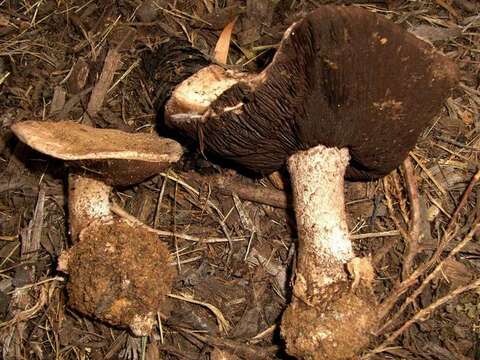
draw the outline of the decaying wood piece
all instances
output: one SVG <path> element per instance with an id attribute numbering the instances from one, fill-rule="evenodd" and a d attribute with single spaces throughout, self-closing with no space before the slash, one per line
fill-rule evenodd
<path id="1" fill-rule="evenodd" d="M 50 107 L 50 115 L 54 115 L 61 111 L 63 108 L 65 104 L 66 98 L 66 93 L 65 89 L 61 86 L 57 86 L 54 88 L 54 92 Z"/>
<path id="2" fill-rule="evenodd" d="M 81 92 L 85 88 L 90 70 L 88 63 L 82 58 L 79 58 L 75 63 L 72 68 L 71 73 L 67 81 L 69 91 L 73 94 L 77 94 Z"/>
<path id="3" fill-rule="evenodd" d="M 234 193 L 238 195 L 241 199 L 267 205 L 274 207 L 286 209 L 292 206 L 292 204 L 288 196 L 287 192 L 278 190 L 260 185 L 250 184 L 230 179 L 224 176 L 209 176 L 205 177 L 190 173 L 184 175 L 188 177 L 193 177 L 193 179 L 201 183 L 206 183 L 214 188 L 223 194 L 230 195 Z"/>
<path id="4" fill-rule="evenodd" d="M 96 84 L 93 89 L 87 108 L 87 111 L 90 116 L 95 116 L 101 108 L 106 95 L 109 88 L 112 83 L 115 73 L 121 63 L 121 53 L 115 48 L 111 48 L 108 52 L 104 62 L 103 68 L 99 78 Z"/>

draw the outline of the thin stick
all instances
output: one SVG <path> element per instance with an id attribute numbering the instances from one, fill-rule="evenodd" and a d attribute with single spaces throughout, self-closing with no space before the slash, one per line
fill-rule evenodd
<path id="1" fill-rule="evenodd" d="M 438 274 L 442 271 L 445 264 L 471 241 L 476 231 L 480 228 L 480 224 L 477 219 L 477 221 L 470 231 L 460 243 L 450 252 L 446 258 L 442 260 L 432 272 L 424 279 L 422 283 L 414 292 L 414 293 L 407 298 L 400 308 L 376 333 L 381 333 L 391 325 L 405 310 L 409 305 L 413 304 L 418 296 L 422 293 L 425 288 L 432 280 L 436 278 Z"/>
<path id="2" fill-rule="evenodd" d="M 206 203 L 208 206 L 207 210 L 209 214 L 214 215 L 214 211 L 216 213 L 219 219 L 218 220 L 220 226 L 228 241 L 230 250 L 230 255 L 233 250 L 233 242 L 228 229 L 225 223 L 225 217 L 222 212 L 212 201 L 207 198 Z M 172 180 L 181 185 L 188 191 L 196 195 L 196 196 L 200 196 L 200 192 L 176 176 L 172 171 L 168 173 L 160 173 L 161 176 L 167 177 Z"/>
<path id="3" fill-rule="evenodd" d="M 445 296 L 437 300 L 431 304 L 427 307 L 419 311 L 411 318 L 406 322 L 397 330 L 393 333 L 379 346 L 373 350 L 367 357 L 371 356 L 371 354 L 379 353 L 384 351 L 387 347 L 387 345 L 391 343 L 402 334 L 415 323 L 417 322 L 426 320 L 432 312 L 441 306 L 447 303 L 457 296 L 463 293 L 480 287 L 480 278 L 475 281 L 465 286 L 457 288 Z"/>
<path id="4" fill-rule="evenodd" d="M 252 184 L 248 184 L 238 181 L 227 179 L 224 177 L 212 176 L 207 178 L 193 174 L 189 174 L 187 175 L 200 182 L 206 182 L 214 187 L 223 194 L 230 195 L 235 192 L 241 200 L 242 199 L 279 208 L 290 208 L 292 205 L 287 196 L 287 192 Z"/>
<path id="5" fill-rule="evenodd" d="M 176 211 L 177 199 L 178 187 L 178 183 L 176 183 L 175 186 L 174 198 L 173 211 L 173 225 L 174 233 L 176 233 Z M 174 235 L 174 240 L 175 254 L 179 273 L 182 273 L 182 271 L 180 259 L 179 255 L 178 238 Z"/>
<path id="6" fill-rule="evenodd" d="M 453 228 L 457 216 L 466 203 L 471 192 L 472 192 L 473 188 L 480 179 L 480 170 L 478 170 L 474 176 L 472 178 L 469 184 L 464 192 L 462 196 L 459 204 L 452 215 L 452 217 L 447 227 L 447 231 L 452 229 Z"/>
<path id="7" fill-rule="evenodd" d="M 425 173 L 431 180 L 444 196 L 447 192 L 441 184 L 435 179 L 431 173 L 417 156 L 412 152 L 411 151 L 410 155 L 422 169 Z"/>
<path id="8" fill-rule="evenodd" d="M 164 193 L 168 179 L 169 178 L 164 178 L 163 181 L 160 193 L 157 201 L 157 205 L 155 215 L 154 222 L 154 226 L 153 226 L 155 229 L 158 228 L 158 225 L 160 217 L 161 206 L 163 199 Z"/>
<path id="9" fill-rule="evenodd" d="M 164 338 L 163 327 L 160 314 L 161 313 L 157 312 L 157 319 L 159 328 L 160 338 L 161 343 L 164 344 Z"/>
<path id="10" fill-rule="evenodd" d="M 404 256 L 402 274 L 402 279 L 406 279 L 412 271 L 412 266 L 413 260 L 420 250 L 420 228 L 421 218 L 420 203 L 417 182 L 413 166 L 411 160 L 407 157 L 403 163 L 406 186 L 407 191 L 410 202 L 410 224 L 409 235 L 407 246 L 407 250 Z"/>
<path id="11" fill-rule="evenodd" d="M 396 217 L 393 205 L 393 202 L 390 191 L 389 183 L 387 178 L 384 178 L 383 180 L 387 209 L 390 217 L 394 223 L 396 227 L 402 236 L 406 241 L 410 242 L 410 235 L 400 222 L 398 218 Z"/>
<path id="12" fill-rule="evenodd" d="M 437 248 L 431 258 L 412 273 L 408 278 L 397 284 L 388 297 L 382 302 L 379 313 L 380 317 L 381 318 L 385 317 L 396 303 L 399 297 L 407 291 L 417 280 L 421 276 L 438 260 L 448 244 L 453 237 L 452 231 L 455 225 L 458 215 L 465 205 L 469 196 L 475 185 L 480 179 L 480 170 L 478 170 L 476 174 L 473 176 L 451 218 L 437 247 Z"/>
<path id="13" fill-rule="evenodd" d="M 371 233 L 357 234 L 351 235 L 349 236 L 351 240 L 359 240 L 369 238 L 388 237 L 401 235 L 401 232 L 398 230 L 388 230 L 390 231 L 386 231 Z"/>
<path id="14" fill-rule="evenodd" d="M 207 238 L 175 232 L 163 230 L 158 230 L 151 227 L 142 222 L 132 215 L 128 213 L 122 208 L 116 204 L 111 204 L 111 210 L 112 212 L 135 225 L 139 226 L 147 230 L 160 236 L 175 237 L 190 241 L 196 242 L 207 243 L 214 243 L 229 242 L 229 238 L 220 238 L 215 237 Z M 236 238 L 232 238 L 231 241 L 245 241 L 245 237 L 238 237 Z"/>

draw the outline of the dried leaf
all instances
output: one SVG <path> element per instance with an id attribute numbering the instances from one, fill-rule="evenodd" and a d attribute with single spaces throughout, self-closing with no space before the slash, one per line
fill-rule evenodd
<path id="1" fill-rule="evenodd" d="M 236 22 L 237 18 L 236 18 L 226 25 L 219 38 L 215 47 L 213 55 L 214 59 L 219 63 L 226 64 L 230 45 L 231 37 L 232 32 Z"/>

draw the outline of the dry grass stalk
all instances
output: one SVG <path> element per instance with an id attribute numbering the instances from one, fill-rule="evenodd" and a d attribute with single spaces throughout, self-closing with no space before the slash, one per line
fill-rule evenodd
<path id="1" fill-rule="evenodd" d="M 443 270 L 446 263 L 450 260 L 468 244 L 472 240 L 473 236 L 480 228 L 480 224 L 477 220 L 468 234 L 464 238 L 436 267 L 423 281 L 421 285 L 407 298 L 401 306 L 389 320 L 382 327 L 382 331 L 389 328 L 407 308 L 409 305 L 413 304 L 420 294 L 425 290 L 426 286 L 430 284 Z"/>
<path id="2" fill-rule="evenodd" d="M 229 238 L 211 237 L 200 237 L 186 234 L 178 232 L 172 231 L 161 230 L 155 229 L 145 224 L 132 215 L 127 213 L 126 211 L 116 204 L 112 204 L 111 209 L 112 212 L 135 225 L 140 226 L 151 232 L 156 234 L 160 236 L 175 237 L 186 240 L 195 242 L 204 243 L 219 243 L 233 241 L 233 242 L 240 241 L 245 241 L 245 237 L 239 237 L 228 239 Z"/>
<path id="3" fill-rule="evenodd" d="M 231 326 L 222 313 L 217 307 L 211 304 L 197 300 L 193 299 L 192 297 L 186 296 L 182 296 L 174 294 L 169 294 L 168 296 L 175 299 L 180 300 L 199 305 L 203 306 L 209 309 L 215 316 L 218 322 L 219 330 L 223 333 L 227 334 Z"/>
<path id="4" fill-rule="evenodd" d="M 230 234 L 230 232 L 225 224 L 225 217 L 223 213 L 217 205 L 207 198 L 203 206 L 195 205 L 199 206 L 202 210 L 206 210 L 208 214 L 217 217 L 218 222 L 229 243 L 229 258 L 233 250 L 233 240 Z M 168 173 L 161 173 L 162 176 L 169 179 L 182 186 L 188 193 L 193 194 L 197 197 L 200 197 L 200 192 L 190 185 L 181 179 L 172 171 Z"/>
<path id="5" fill-rule="evenodd" d="M 387 338 L 384 342 L 370 353 L 371 354 L 382 352 L 386 349 L 387 345 L 391 343 L 406 331 L 411 326 L 415 323 L 421 321 L 425 321 L 431 314 L 435 310 L 439 307 L 447 303 L 459 295 L 463 293 L 480 287 L 480 279 L 477 279 L 470 284 L 457 288 L 446 295 L 436 300 L 428 306 L 418 311 L 398 329 L 390 335 Z M 399 315 L 407 305 L 413 303 L 414 299 L 421 293 L 429 282 L 439 274 L 446 260 L 452 258 L 457 253 L 472 239 L 474 234 L 480 227 L 480 223 L 477 222 L 465 237 L 462 242 L 458 244 L 456 248 L 452 250 L 448 257 L 437 266 L 430 276 L 428 276 L 416 292 L 410 297 L 407 300 L 398 313 Z M 385 325 L 388 325 L 392 322 L 390 321 Z"/>

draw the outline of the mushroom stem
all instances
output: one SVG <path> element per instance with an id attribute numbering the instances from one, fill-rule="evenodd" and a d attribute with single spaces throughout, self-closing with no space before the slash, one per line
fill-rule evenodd
<path id="1" fill-rule="evenodd" d="M 305 151 L 301 151 L 291 156 L 288 161 L 288 167 L 291 175 L 299 241 L 295 284 L 293 293 L 307 304 L 315 305 L 319 302 L 324 300 L 322 294 L 327 286 L 347 281 L 345 266 L 354 256 L 351 243 L 348 234 L 344 202 L 344 177 L 349 158 L 347 149 L 328 148 L 320 145 Z"/>
<path id="2" fill-rule="evenodd" d="M 86 227 L 95 220 L 106 219 L 111 217 L 109 196 L 112 188 L 102 181 L 79 175 L 71 174 L 69 177 L 69 196 L 68 201 L 70 224 L 70 229 L 72 240 L 77 241 L 80 231 Z"/>
<path id="3" fill-rule="evenodd" d="M 12 125 L 12 130 L 24 143 L 45 154 L 68 161 L 74 170 L 69 177 L 69 214 L 70 230 L 73 247 L 60 253 L 57 269 L 70 274 L 67 286 L 69 305 L 82 313 L 116 326 L 129 327 L 135 335 L 144 336 L 150 333 L 156 321 L 155 315 L 164 304 L 166 295 L 170 292 L 176 269 L 164 266 L 172 262 L 168 247 L 147 230 L 139 228 L 113 216 L 109 199 L 113 185 L 127 186 L 138 183 L 163 170 L 170 164 L 179 160 L 183 152 L 181 145 L 173 140 L 146 133 L 129 133 L 113 129 L 94 128 L 68 121 L 53 122 L 37 121 L 26 121 Z"/>
<path id="4" fill-rule="evenodd" d="M 376 322 L 375 301 L 371 292 L 370 283 L 373 277 L 373 269 L 367 259 L 355 258 L 348 234 L 344 201 L 344 176 L 350 158 L 348 149 L 329 148 L 319 145 L 308 150 L 298 152 L 289 158 L 288 165 L 291 176 L 299 240 L 292 302 L 283 315 L 282 324 L 282 334 L 286 342 L 288 353 L 297 357 L 321 360 L 346 359 L 352 357 L 368 344 L 371 331 Z M 350 273 L 355 277 L 352 282 L 349 278 Z"/>

